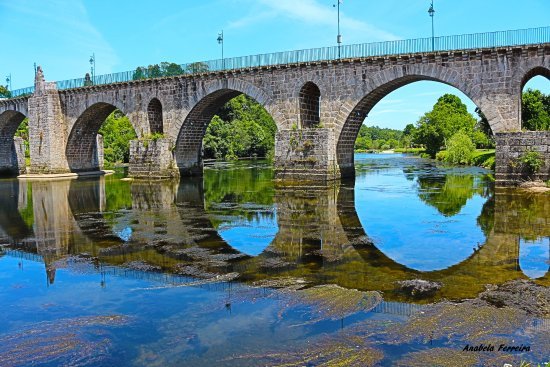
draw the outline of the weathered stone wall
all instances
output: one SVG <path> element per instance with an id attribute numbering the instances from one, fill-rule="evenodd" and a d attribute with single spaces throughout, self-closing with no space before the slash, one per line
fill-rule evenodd
<path id="1" fill-rule="evenodd" d="M 128 173 L 130 177 L 148 179 L 162 179 L 178 177 L 179 173 L 173 157 L 172 149 L 173 145 L 169 139 L 150 140 L 132 140 L 130 143 L 130 154 L 129 171 Z"/>
<path id="2" fill-rule="evenodd" d="M 65 121 L 60 99 L 55 82 L 45 82 L 42 75 L 37 74 L 37 79 L 35 85 L 35 94 L 28 100 L 30 156 L 31 158 L 30 173 L 34 174 L 53 173 L 67 173 L 69 169 L 65 153 L 66 141 L 66 134 Z"/>
<path id="3" fill-rule="evenodd" d="M 523 131 L 525 132 L 503 133 L 499 133 L 495 134 L 496 146 L 495 169 L 496 186 L 513 186 L 527 180 L 540 179 L 545 181 L 550 179 L 550 131 Z M 529 151 L 537 152 L 544 163 L 539 172 L 534 173 L 529 171 L 528 167 L 520 161 L 522 156 Z"/>
<path id="4" fill-rule="evenodd" d="M 243 93 L 253 98 L 266 108 L 276 122 L 278 130 L 289 130 L 294 125 L 303 128 L 320 121 L 324 127 L 333 131 L 337 165 L 341 175 L 353 175 L 353 148 L 360 126 L 374 105 L 391 92 L 407 84 L 421 80 L 438 81 L 457 88 L 470 98 L 485 114 L 494 132 L 520 131 L 520 95 L 525 82 L 534 75 L 550 75 L 550 43 L 524 46 L 395 55 L 281 65 L 144 80 L 85 87 L 57 92 L 54 85 L 37 79 L 35 95 L 28 101 L 30 121 L 33 172 L 51 172 L 86 168 L 97 132 L 107 113 L 117 108 L 127 115 L 139 138 L 153 132 L 161 132 L 174 143 L 174 156 L 180 170 L 192 173 L 200 173 L 202 168 L 201 155 L 202 138 L 213 115 L 231 98 Z M 22 99 L 16 107 L 14 100 L 0 101 L 0 114 L 14 107 L 24 112 L 26 100 Z M 322 177 L 333 174 L 328 172 L 314 177 Z"/>
<path id="5" fill-rule="evenodd" d="M 513 234 L 515 235 L 533 239 L 550 236 L 550 201 L 542 199 L 537 195 L 532 195 L 518 194 L 517 190 L 509 190 L 504 188 L 496 189 L 495 195 L 494 228 L 495 233 Z"/>
<path id="6" fill-rule="evenodd" d="M 334 130 L 325 128 L 301 129 L 282 130 L 278 131 L 276 135 L 275 150 L 275 179 L 292 182 L 293 181 L 327 181 L 340 178 L 340 174 L 336 160 L 335 143 Z"/>
<path id="7" fill-rule="evenodd" d="M 96 142 L 93 154 L 94 158 L 94 164 L 97 164 L 98 169 L 102 170 L 104 167 L 104 140 L 102 135 L 97 133 L 96 138 Z"/>

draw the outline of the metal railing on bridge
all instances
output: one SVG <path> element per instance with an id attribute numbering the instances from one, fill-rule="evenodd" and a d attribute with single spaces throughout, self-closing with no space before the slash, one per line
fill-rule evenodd
<path id="1" fill-rule="evenodd" d="M 102 85 L 137 80 L 180 75 L 190 75 L 208 72 L 212 72 L 289 64 L 325 61 L 332 61 L 340 59 L 379 57 L 393 55 L 432 52 L 438 52 L 524 45 L 550 43 L 550 26 L 537 28 L 446 36 L 359 44 L 326 47 L 229 58 L 207 61 L 182 64 L 167 74 L 159 73 L 159 69 L 142 67 L 135 70 L 94 76 L 90 79 L 81 78 L 61 81 L 56 82 L 58 89 L 62 90 L 82 87 L 92 85 Z M 16 97 L 33 93 L 34 87 L 11 91 L 11 96 Z"/>

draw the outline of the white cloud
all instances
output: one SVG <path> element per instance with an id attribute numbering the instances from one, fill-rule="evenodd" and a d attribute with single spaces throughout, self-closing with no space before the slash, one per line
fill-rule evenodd
<path id="1" fill-rule="evenodd" d="M 68 2 L 60 0 L 37 1 L 23 0 L 7 2 L 2 4 L 10 10 L 11 16 L 15 16 L 21 24 L 36 35 L 37 39 L 51 39 L 51 43 L 37 52 L 37 61 L 40 63 L 45 61 L 49 64 L 65 65 L 69 70 L 73 65 L 74 60 L 86 60 L 94 52 L 99 63 L 98 72 L 103 73 L 111 73 L 119 61 L 115 51 L 105 39 L 101 33 L 92 23 L 82 0 L 72 0 Z M 50 48 L 51 52 L 43 52 L 46 47 Z M 66 75 L 66 77 L 76 77 L 76 75 Z"/>
<path id="2" fill-rule="evenodd" d="M 265 11 L 246 16 L 230 23 L 230 27 L 242 27 L 257 23 L 266 19 L 284 17 L 313 25 L 328 26 L 334 26 L 335 18 L 334 10 L 331 6 L 321 5 L 315 0 L 302 0 L 298 1 L 292 0 L 259 0 L 259 3 L 266 7 Z M 354 32 L 360 34 L 364 38 L 368 38 L 372 40 L 391 40 L 400 39 L 396 35 L 378 28 L 360 20 L 347 16 L 344 10 L 341 10 L 341 17 L 340 17 L 342 29 Z"/>

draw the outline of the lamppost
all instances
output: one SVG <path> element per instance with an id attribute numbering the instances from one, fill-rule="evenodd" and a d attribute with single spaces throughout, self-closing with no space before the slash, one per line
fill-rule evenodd
<path id="1" fill-rule="evenodd" d="M 91 76 L 92 82 L 94 82 L 95 72 L 96 67 L 95 62 L 95 53 L 93 53 L 89 60 L 90 65 L 91 69 Z"/>
<path id="2" fill-rule="evenodd" d="M 333 7 L 337 7 L 337 28 L 338 32 L 337 36 L 338 54 L 338 58 L 342 57 L 341 56 L 341 49 L 342 37 L 340 33 L 340 4 L 344 3 L 343 2 L 343 0 L 338 0 L 337 3 L 337 5 L 333 5 Z"/>
<path id="3" fill-rule="evenodd" d="M 430 18 L 431 16 L 432 30 L 432 52 L 435 51 L 434 32 L 434 15 L 435 11 L 433 5 L 433 0 L 431 0 L 431 4 L 429 9 L 428 11 Z"/>
<path id="4" fill-rule="evenodd" d="M 7 76 L 6 77 L 6 89 L 7 87 L 9 92 L 10 90 L 10 93 L 12 89 L 12 85 L 11 81 L 12 81 L 11 73 Z"/>
<path id="5" fill-rule="evenodd" d="M 224 40 L 223 29 L 220 34 L 219 32 L 218 35 L 217 41 L 221 46 L 221 51 L 222 65 L 222 69 L 226 70 L 225 69 L 224 50 Z"/>

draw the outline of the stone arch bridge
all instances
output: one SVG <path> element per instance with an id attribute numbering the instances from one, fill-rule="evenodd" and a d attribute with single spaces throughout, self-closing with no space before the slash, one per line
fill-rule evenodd
<path id="1" fill-rule="evenodd" d="M 391 92 L 407 84 L 420 80 L 438 81 L 457 88 L 470 98 L 485 114 L 497 139 L 497 181 L 505 183 L 515 179 L 521 174 L 511 162 L 524 150 L 533 148 L 544 154 L 546 160 L 540 176 L 547 179 L 550 171 L 549 134 L 543 133 L 521 134 L 521 94 L 523 86 L 533 76 L 542 75 L 550 79 L 550 42 L 530 45 L 400 54 L 375 57 L 362 57 L 272 65 L 88 86 L 59 91 L 55 82 L 46 82 L 40 69 L 36 76 L 34 93 L 29 96 L 0 100 L 0 169 L 8 172 L 38 174 L 95 171 L 102 167 L 102 140 L 98 131 L 105 118 L 117 108 L 127 115 L 139 138 L 130 145 L 130 175 L 136 177 L 168 177 L 180 174 L 200 174 L 202 170 L 201 154 L 202 140 L 209 122 L 220 107 L 230 99 L 243 93 L 255 99 L 270 113 L 277 125 L 275 152 L 276 177 L 283 179 L 331 180 L 354 175 L 353 147 L 361 124 L 375 104 Z M 18 125 L 25 117 L 29 117 L 30 153 L 30 167 L 25 167 L 21 158 L 22 142 L 13 137 Z M 150 139 L 156 133 L 161 133 L 162 139 Z"/>

